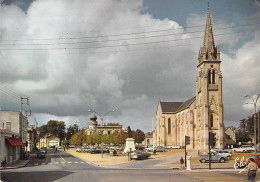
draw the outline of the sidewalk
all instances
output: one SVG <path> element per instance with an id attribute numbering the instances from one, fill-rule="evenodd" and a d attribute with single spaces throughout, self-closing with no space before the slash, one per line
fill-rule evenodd
<path id="1" fill-rule="evenodd" d="M 25 160 L 19 160 L 13 164 L 11 165 L 9 165 L 5 168 L 7 169 L 0 169 L 0 171 L 3 170 L 9 169 L 13 169 L 20 168 L 26 166 L 35 156 L 36 158 L 36 154 L 30 154 L 29 159 Z"/>

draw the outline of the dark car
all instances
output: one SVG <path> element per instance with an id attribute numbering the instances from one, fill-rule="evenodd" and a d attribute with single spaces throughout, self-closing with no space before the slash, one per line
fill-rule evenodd
<path id="1" fill-rule="evenodd" d="M 41 147 L 41 150 L 45 151 L 45 155 L 47 152 L 47 147 Z"/>
<path id="2" fill-rule="evenodd" d="M 131 158 L 134 159 L 141 159 L 139 160 L 144 159 L 148 159 L 151 155 L 151 154 L 146 152 L 140 151 L 136 151 L 136 152 L 131 154 Z"/>
<path id="3" fill-rule="evenodd" d="M 93 147 L 90 151 L 91 154 L 100 153 L 101 153 L 101 149 L 94 148 Z M 104 149 L 103 148 L 103 153 L 109 153 L 109 151 Z"/>
<path id="4" fill-rule="evenodd" d="M 46 154 L 44 150 L 39 150 L 37 154 L 37 158 L 45 158 L 46 156 Z"/>

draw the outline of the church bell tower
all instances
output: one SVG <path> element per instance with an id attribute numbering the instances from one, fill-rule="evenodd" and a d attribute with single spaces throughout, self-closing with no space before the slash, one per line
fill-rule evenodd
<path id="1" fill-rule="evenodd" d="M 215 147 L 219 148 L 223 148 L 224 144 L 223 142 L 224 138 L 224 126 L 223 109 L 222 86 L 222 73 L 220 67 L 221 63 L 220 56 L 220 52 L 219 48 L 215 46 L 213 34 L 209 6 L 208 9 L 204 39 L 203 45 L 200 49 L 198 56 L 198 63 L 197 70 L 198 68 L 197 85 L 196 99 L 197 113 L 197 121 L 196 125 L 200 128 L 198 131 L 198 139 L 201 148 L 207 148 L 208 144 L 208 133 L 211 132 L 216 133 L 216 143 Z"/>

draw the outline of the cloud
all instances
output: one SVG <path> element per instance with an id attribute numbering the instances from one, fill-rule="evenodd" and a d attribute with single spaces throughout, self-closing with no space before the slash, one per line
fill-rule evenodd
<path id="1" fill-rule="evenodd" d="M 128 1 L 107 0 L 101 1 L 94 1 L 78 0 L 74 1 L 64 0 L 40 0 L 32 2 L 26 14 L 16 6 L 1 6 L 0 15 L 5 15 L 4 21 L 0 21 L 0 40 L 19 39 L 9 46 L 0 45 L 0 77 L 5 84 L 17 90 L 23 90 L 25 95 L 30 97 L 31 109 L 41 125 L 51 119 L 65 120 L 68 126 L 76 120 L 88 123 L 90 114 L 87 110 L 91 108 L 102 114 L 111 109 L 116 109 L 117 111 L 106 116 L 106 122 L 118 122 L 126 126 L 130 125 L 134 129 L 139 128 L 147 131 L 151 131 L 152 118 L 155 118 L 158 100 L 167 101 L 184 101 L 196 95 L 197 57 L 198 51 L 203 39 L 188 39 L 203 35 L 204 27 L 200 34 L 177 34 L 179 33 L 190 32 L 173 20 L 166 19 L 160 20 L 147 13 L 143 14 L 143 2 L 138 0 Z M 222 65 L 224 80 L 224 96 L 227 101 L 232 94 L 232 88 L 241 89 L 241 87 L 249 86 L 249 82 L 243 84 L 239 82 L 240 75 L 238 62 L 242 64 L 247 55 L 250 61 L 256 61 L 255 52 L 257 50 L 256 41 L 252 40 L 252 44 L 248 43 L 235 52 L 235 59 L 227 53 L 222 55 L 223 61 Z M 205 24 L 205 18 L 198 15 L 193 15 L 187 18 L 187 25 Z M 259 73 L 251 72 L 243 77 L 246 81 Z M 237 113 L 230 105 L 226 103 L 228 113 Z M 177 30 L 158 32 L 154 31 L 162 29 L 178 28 Z M 164 41 L 166 43 L 156 44 L 144 44 L 142 43 Z M 18 49 L 24 49 L 15 51 L 1 50 L 1 48 Z M 255 64 L 250 64 L 242 70 L 251 69 Z M 168 41 L 181 38 L 186 40 L 181 41 Z M 227 113 L 227 118 L 231 120 L 234 118 Z M 253 82 L 259 80 L 252 80 L 251 87 L 253 87 Z M 140 34 L 133 32 L 148 32 Z M 159 38 L 151 36 L 161 35 Z M 32 45 L 18 45 L 23 43 Z M 251 90 L 252 94 L 257 86 Z M 171 36 L 161 36 L 171 34 Z M 29 41 L 24 39 L 34 39 Z"/>

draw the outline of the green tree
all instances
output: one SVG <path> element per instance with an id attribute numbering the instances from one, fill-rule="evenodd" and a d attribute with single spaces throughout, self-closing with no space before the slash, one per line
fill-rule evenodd
<path id="1" fill-rule="evenodd" d="M 39 127 L 37 127 L 37 130 L 40 130 L 40 137 L 45 137 L 48 132 L 47 125 L 43 125 Z"/>
<path id="2" fill-rule="evenodd" d="M 93 141 L 94 143 L 99 145 L 100 143 L 101 145 L 101 132 L 97 132 L 93 134 Z"/>
<path id="3" fill-rule="evenodd" d="M 72 127 L 71 124 L 67 130 L 66 137 L 67 140 L 69 140 L 72 136 L 73 135 L 79 131 L 79 126 L 76 124 L 75 123 Z"/>
<path id="4" fill-rule="evenodd" d="M 63 146 L 69 146 L 70 144 L 70 140 L 64 140 L 62 143 Z"/>
<path id="5" fill-rule="evenodd" d="M 56 136 L 60 138 L 60 140 L 63 140 L 65 138 L 66 134 L 65 130 L 66 128 L 65 122 L 63 121 L 50 120 L 47 124 L 47 130 L 49 134 Z"/>
<path id="6" fill-rule="evenodd" d="M 145 138 L 145 134 L 142 130 L 138 129 L 132 133 L 133 138 L 134 138 L 136 143 L 142 143 L 143 142 Z"/>

